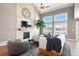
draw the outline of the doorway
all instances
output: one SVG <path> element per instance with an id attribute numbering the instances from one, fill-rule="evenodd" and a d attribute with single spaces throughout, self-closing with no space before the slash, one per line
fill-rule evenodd
<path id="1" fill-rule="evenodd" d="M 77 21 L 76 24 L 76 40 L 79 40 L 79 21 Z"/>

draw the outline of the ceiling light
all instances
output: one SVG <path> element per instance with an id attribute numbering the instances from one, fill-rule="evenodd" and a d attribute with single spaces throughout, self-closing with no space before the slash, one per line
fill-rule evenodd
<path id="1" fill-rule="evenodd" d="M 44 11 L 44 6 L 42 2 L 40 7 L 41 9 L 41 11 Z"/>
<path id="2" fill-rule="evenodd" d="M 44 10 L 45 9 L 41 9 L 42 13 Z"/>

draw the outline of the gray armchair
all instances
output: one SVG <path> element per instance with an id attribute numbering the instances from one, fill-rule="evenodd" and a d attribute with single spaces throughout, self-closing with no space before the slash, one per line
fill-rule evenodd
<path id="1" fill-rule="evenodd" d="M 8 48 L 9 55 L 19 55 L 24 52 L 27 51 L 28 51 L 29 47 L 29 42 L 26 40 L 22 41 L 18 41 L 14 40 L 14 41 L 9 40 L 7 44 Z"/>

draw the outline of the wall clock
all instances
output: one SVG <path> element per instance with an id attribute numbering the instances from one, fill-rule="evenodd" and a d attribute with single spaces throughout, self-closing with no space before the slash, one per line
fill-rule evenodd
<path id="1" fill-rule="evenodd" d="M 22 8 L 22 16 L 26 19 L 31 17 L 31 16 L 30 12 L 28 8 Z"/>

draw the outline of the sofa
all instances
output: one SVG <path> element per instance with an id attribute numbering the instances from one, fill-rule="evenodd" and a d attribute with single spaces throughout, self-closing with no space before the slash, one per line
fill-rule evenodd
<path id="1" fill-rule="evenodd" d="M 26 51 L 28 51 L 29 47 L 29 44 L 28 40 L 21 40 L 23 41 L 15 40 L 8 40 L 7 44 L 8 50 L 9 55 L 13 55 L 11 56 L 15 55 L 19 55 Z"/>

